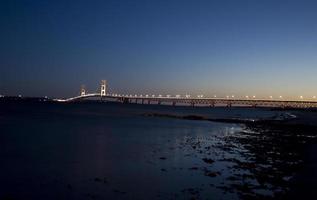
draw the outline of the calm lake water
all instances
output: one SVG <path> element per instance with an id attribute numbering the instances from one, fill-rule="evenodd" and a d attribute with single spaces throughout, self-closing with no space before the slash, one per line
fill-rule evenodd
<path id="1" fill-rule="evenodd" d="M 199 199 L 238 199 L 242 197 L 236 191 L 227 192 L 223 189 L 229 185 L 228 178 L 237 173 L 229 159 L 238 159 L 242 161 L 248 159 L 237 152 L 248 152 L 244 145 L 231 143 L 231 150 L 224 148 L 228 144 L 226 138 L 246 130 L 244 125 L 203 121 L 195 121 L 157 117 L 151 117 L 143 116 L 144 113 L 162 113 L 203 115 L 213 118 L 244 118 L 248 119 L 269 118 L 281 114 L 277 111 L 272 111 L 268 109 L 226 108 L 197 108 L 107 103 L 49 104 L 39 103 L 12 103 L 0 105 L 0 199 L 44 199 L 48 200 L 65 199 L 186 199 L 194 198 Z M 265 190 L 261 187 L 255 192 L 262 195 L 273 195 L 274 191 L 269 185 Z M 248 181 L 255 185 L 259 184 L 255 178 Z M 238 173 L 249 174 L 248 169 Z"/>

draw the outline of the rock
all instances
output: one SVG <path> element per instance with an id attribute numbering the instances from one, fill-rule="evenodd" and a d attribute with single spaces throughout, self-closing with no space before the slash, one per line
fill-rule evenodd
<path id="1" fill-rule="evenodd" d="M 93 180 L 96 182 L 101 182 L 103 180 L 97 177 Z"/>
<path id="2" fill-rule="evenodd" d="M 71 184 L 67 184 L 67 187 L 70 191 L 72 188 Z"/>
<path id="3" fill-rule="evenodd" d="M 214 163 L 214 160 L 206 158 L 201 159 L 206 163 L 210 164 Z"/>
<path id="4" fill-rule="evenodd" d="M 220 172 L 205 172 L 205 176 L 214 177 L 215 177 L 221 174 Z"/>
<path id="5" fill-rule="evenodd" d="M 122 191 L 115 189 L 112 191 L 118 194 L 126 194 L 127 192 Z"/>

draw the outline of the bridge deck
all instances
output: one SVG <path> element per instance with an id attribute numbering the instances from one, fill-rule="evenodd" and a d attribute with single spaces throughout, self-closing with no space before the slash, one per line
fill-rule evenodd
<path id="1" fill-rule="evenodd" d="M 317 101 L 307 101 L 285 100 L 263 99 L 238 99 L 216 98 L 197 98 L 175 97 L 164 97 L 128 96 L 109 95 L 101 96 L 100 93 L 93 93 L 89 94 L 83 95 L 65 99 L 55 99 L 55 101 L 62 102 L 70 102 L 88 98 L 96 98 L 109 99 L 125 103 L 140 103 L 145 104 L 143 103 L 151 104 L 155 103 L 158 104 L 165 103 L 173 105 L 182 104 L 187 104 L 193 106 L 197 105 L 214 106 L 220 106 L 220 105 L 229 107 L 236 106 L 242 106 L 265 107 L 283 107 L 306 108 L 317 108 Z"/>

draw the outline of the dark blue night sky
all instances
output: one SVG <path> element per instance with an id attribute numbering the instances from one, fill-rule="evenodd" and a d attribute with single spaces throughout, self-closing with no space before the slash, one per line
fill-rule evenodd
<path id="1" fill-rule="evenodd" d="M 182 94 L 229 95 L 243 96 L 248 95 L 266 96 L 271 95 L 275 96 L 282 95 L 288 98 L 297 98 L 301 95 L 308 99 L 317 94 L 317 1 L 279 1 L 275 0 L 223 1 L 182 0 L 176 1 L 167 0 L 149 1 L 101 1 L 69 1 L 1 0 L 0 5 L 0 93 L 6 95 L 47 96 L 65 97 L 77 94 L 82 83 L 91 91 L 97 90 L 100 79 L 107 79 L 112 91 L 119 93 L 147 94 Z"/>

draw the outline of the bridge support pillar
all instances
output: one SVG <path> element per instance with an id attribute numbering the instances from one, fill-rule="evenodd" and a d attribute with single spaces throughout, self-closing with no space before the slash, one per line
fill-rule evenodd
<path id="1" fill-rule="evenodd" d="M 144 99 L 142 99 L 142 104 L 144 104 Z"/>
<path id="2" fill-rule="evenodd" d="M 101 99 L 102 101 L 104 96 L 105 98 L 107 91 L 107 81 L 106 80 L 102 80 L 101 83 L 101 85 L 100 92 Z"/>
<path id="3" fill-rule="evenodd" d="M 152 101 L 148 100 L 148 104 L 151 104 L 151 102 Z"/>
<path id="4" fill-rule="evenodd" d="M 161 101 L 158 101 L 158 105 L 161 105 Z"/>
<path id="5" fill-rule="evenodd" d="M 231 108 L 229 107 L 232 107 L 231 103 L 229 103 L 228 102 L 227 107 Z"/>
<path id="6" fill-rule="evenodd" d="M 85 96 L 86 94 L 85 86 L 83 85 L 82 84 L 81 89 L 80 96 Z"/>
<path id="7" fill-rule="evenodd" d="M 176 106 L 176 102 L 174 100 L 172 103 L 173 106 Z"/>
<path id="8" fill-rule="evenodd" d="M 129 103 L 130 102 L 128 98 L 122 98 L 122 103 Z"/>
<path id="9" fill-rule="evenodd" d="M 191 102 L 191 107 L 195 107 L 195 103 L 193 102 Z"/>

